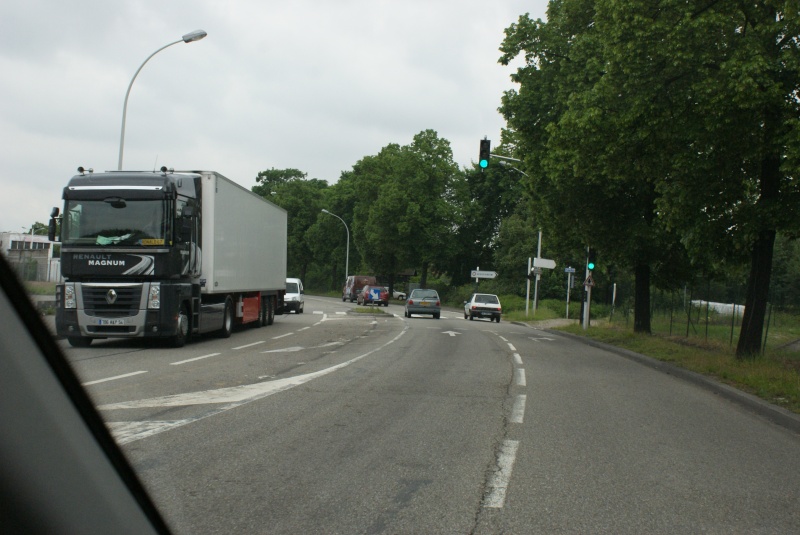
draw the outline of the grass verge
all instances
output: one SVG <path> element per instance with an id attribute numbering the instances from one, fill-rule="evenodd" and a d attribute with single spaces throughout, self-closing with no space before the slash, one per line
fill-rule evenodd
<path id="1" fill-rule="evenodd" d="M 557 328 L 570 333 L 586 337 L 670 363 L 708 376 L 796 413 L 800 413 L 800 359 L 796 352 L 777 349 L 769 350 L 759 358 L 748 360 L 736 359 L 733 348 L 700 340 L 654 335 L 637 334 L 627 329 L 599 322 L 585 331 L 579 324 Z"/>
<path id="2" fill-rule="evenodd" d="M 385 314 L 386 312 L 378 306 L 358 306 L 353 309 L 353 312 L 361 314 Z"/>

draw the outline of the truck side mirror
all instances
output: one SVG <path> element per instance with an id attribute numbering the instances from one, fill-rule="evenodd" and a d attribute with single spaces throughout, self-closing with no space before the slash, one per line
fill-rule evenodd
<path id="1" fill-rule="evenodd" d="M 59 213 L 59 207 L 54 207 L 50 213 L 51 218 L 48 225 L 48 240 L 52 242 L 55 241 L 57 228 L 57 221 L 56 219 Z"/>

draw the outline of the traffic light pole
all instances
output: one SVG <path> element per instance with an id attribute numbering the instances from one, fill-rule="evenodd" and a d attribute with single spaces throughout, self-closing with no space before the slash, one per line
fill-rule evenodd
<path id="1" fill-rule="evenodd" d="M 591 295 L 592 285 L 586 283 L 590 281 L 589 280 L 591 274 L 591 270 L 589 268 L 589 247 L 587 247 L 587 257 L 585 273 L 585 281 L 584 286 L 586 293 L 586 298 L 585 305 L 583 309 L 584 314 L 582 319 L 583 321 L 582 326 L 583 330 L 587 330 L 589 326 L 590 318 L 590 313 Z"/>

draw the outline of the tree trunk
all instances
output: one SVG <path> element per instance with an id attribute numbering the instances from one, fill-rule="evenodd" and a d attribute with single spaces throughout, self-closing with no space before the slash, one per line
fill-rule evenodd
<path id="1" fill-rule="evenodd" d="M 736 357 L 740 359 L 754 358 L 761 353 L 762 335 L 769 292 L 776 231 L 774 226 L 766 222 L 765 227 L 760 229 L 753 245 L 750 271 L 747 284 L 745 310 L 736 352 Z M 780 174 L 781 154 L 771 153 L 764 156 L 761 162 L 759 207 L 764 215 L 768 216 L 780 203 Z M 765 136 L 769 142 L 774 137 L 773 129 L 778 122 L 776 119 L 777 113 L 766 112 L 764 124 Z M 771 217 L 763 217 L 762 221 L 770 221 Z"/>
<path id="2" fill-rule="evenodd" d="M 753 248 L 750 271 L 747 284 L 745 310 L 743 317 L 741 330 L 737 346 L 736 355 L 738 359 L 754 358 L 761 353 L 762 335 L 767 305 L 771 276 L 773 252 L 776 233 L 774 230 L 766 230 L 759 233 Z"/>
<path id="3" fill-rule="evenodd" d="M 420 281 L 420 288 L 427 288 L 427 279 L 429 262 L 423 262 L 422 267 L 422 269 Z"/>
<path id="4" fill-rule="evenodd" d="M 639 333 L 651 334 L 650 295 L 650 265 L 642 263 L 635 266 L 634 332 Z"/>

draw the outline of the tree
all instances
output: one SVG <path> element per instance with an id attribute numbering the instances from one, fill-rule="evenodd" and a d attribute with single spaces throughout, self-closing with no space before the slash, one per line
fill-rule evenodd
<path id="1" fill-rule="evenodd" d="M 569 0 L 550 4 L 547 23 L 531 20 L 524 16 L 506 31 L 501 62 L 506 63 L 523 52 L 527 61 L 514 78 L 521 83 L 520 92 L 508 91 L 504 97 L 501 109 L 513 131 L 508 132 L 524 155 L 531 173 L 530 190 L 537 212 L 545 215 L 543 223 L 551 236 L 558 236 L 560 240 L 594 248 L 608 260 L 632 268 L 636 278 L 634 331 L 650 333 L 650 291 L 652 266 L 660 262 L 663 251 L 676 251 L 677 237 L 669 234 L 656 218 L 654 176 L 662 159 L 656 137 L 643 135 L 635 129 L 637 116 L 629 110 L 634 101 L 620 99 L 618 92 L 608 90 L 604 43 L 595 1 Z"/>
<path id="2" fill-rule="evenodd" d="M 759 354 L 770 283 L 775 238 L 778 231 L 797 233 L 800 224 L 794 215 L 800 207 L 800 186 L 797 181 L 796 150 L 800 112 L 800 43 L 798 39 L 800 16 L 796 2 L 786 1 L 744 3 L 734 1 L 704 2 L 661 2 L 658 9 L 645 0 L 630 0 L 623 5 L 606 0 L 597 3 L 608 13 L 606 57 L 609 70 L 621 73 L 620 81 L 650 80 L 656 105 L 651 105 L 641 117 L 669 133 L 663 149 L 672 157 L 656 181 L 658 214 L 668 225 L 678 231 L 695 259 L 705 258 L 705 263 L 735 261 L 744 253 L 751 258 L 746 294 L 746 306 L 736 356 L 743 358 Z"/>
<path id="3" fill-rule="evenodd" d="M 427 284 L 427 275 L 430 267 L 441 268 L 447 265 L 456 250 L 453 237 L 457 224 L 454 198 L 459 175 L 448 141 L 440 138 L 434 130 L 425 130 L 414 136 L 412 144 L 404 146 L 390 144 L 383 148 L 378 155 L 365 157 L 354 165 L 352 172 L 339 181 L 358 193 L 353 210 L 353 234 L 360 245 L 361 260 L 377 274 L 392 278 L 395 273 L 408 267 L 417 266 L 421 268 L 423 285 Z"/>

